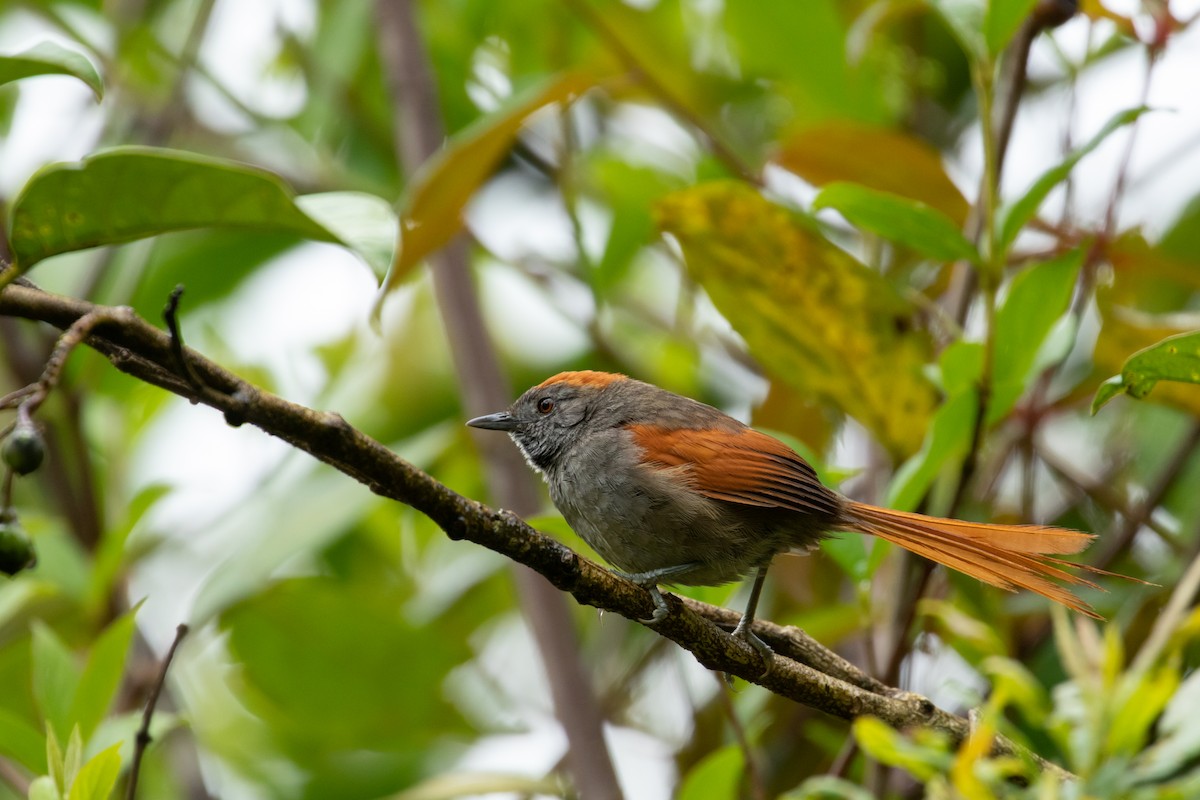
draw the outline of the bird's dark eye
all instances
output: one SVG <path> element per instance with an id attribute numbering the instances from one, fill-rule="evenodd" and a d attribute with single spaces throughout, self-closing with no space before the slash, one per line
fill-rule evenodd
<path id="1" fill-rule="evenodd" d="M 541 414 L 548 414 L 554 409 L 555 405 L 554 400 L 548 397 L 543 397 L 538 401 L 537 408 Z"/>

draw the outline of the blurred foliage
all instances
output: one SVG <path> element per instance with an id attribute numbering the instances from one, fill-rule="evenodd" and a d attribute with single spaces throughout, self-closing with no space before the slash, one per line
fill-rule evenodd
<path id="1" fill-rule="evenodd" d="M 1099 577 L 1108 592 L 1087 597 L 1111 622 L 1048 618 L 1045 601 L 918 569 L 868 539 L 832 539 L 811 559 L 779 559 L 763 601 L 763 614 L 804 628 L 870 670 L 974 718 L 973 735 L 957 746 L 924 731 L 893 731 L 872 718 L 842 724 L 753 687 L 733 693 L 646 629 L 576 608 L 578 646 L 599 698 L 629 798 L 1187 798 L 1200 796 L 1200 625 L 1190 568 L 1200 551 L 1200 388 L 1195 385 L 1200 302 L 1200 176 L 1151 159 L 1110 157 L 1149 122 L 1177 131 L 1185 115 L 1147 114 L 1144 97 L 1095 91 L 1112 71 L 1144 63 L 1151 77 L 1194 38 L 1194 20 L 1168 1 L 1117 11 L 1090 0 L 1060 29 L 1049 27 L 1057 4 L 1032 0 L 804 1 L 422 0 L 414 5 L 447 137 L 439 153 L 409 175 L 397 153 L 413 76 L 388 76 L 394 57 L 372 0 L 215 3 L 210 0 L 0 2 L 0 145 L 6 237 L 0 255 L 47 289 L 158 317 L 174 286 L 186 284 L 180 316 L 187 343 L 258 384 L 313 407 L 334 410 L 455 490 L 486 499 L 478 452 L 462 427 L 462 391 L 424 259 L 465 229 L 490 334 L 518 388 L 570 367 L 619 370 L 721 406 L 786 439 L 855 498 L 976 519 L 1051 521 L 1100 533 L 1095 566 L 1153 580 L 1157 587 Z M 428 521 L 300 455 L 114 371 L 101 357 L 78 351 L 33 420 L 0 419 L 6 471 L 27 472 L 2 489 L 5 560 L 17 574 L 0 585 L 0 797 L 99 799 L 125 792 L 142 712 L 177 623 L 192 625 L 172 664 L 139 777 L 142 797 L 307 798 L 574 796 L 545 678 L 500 557 L 448 539 Z M 1034 21 L 1043 24 L 1017 119 L 1055 146 L 998 159 L 999 139 L 978 121 L 1002 118 L 1014 56 Z M 55 342 L 48 328 L 0 318 L 4 392 L 35 383 Z M 987 757 L 997 731 L 1080 776 L 1068 783 L 1019 760 Z M 1175 207 L 1138 209 L 1129 193 L 1168 171 Z M 1082 202 L 1081 171 L 1111 187 L 1112 208 Z M 555 513 L 531 521 L 588 554 Z M 688 591 L 707 602 L 731 604 L 737 586 Z M 376 302 L 382 335 L 367 323 Z"/>

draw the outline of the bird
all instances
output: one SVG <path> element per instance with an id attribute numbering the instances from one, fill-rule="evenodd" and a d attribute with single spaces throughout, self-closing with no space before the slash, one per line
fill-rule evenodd
<path id="1" fill-rule="evenodd" d="M 621 374 L 595 371 L 564 371 L 525 391 L 507 410 L 468 420 L 469 427 L 507 432 L 532 468 L 545 478 L 551 499 L 572 529 L 622 576 L 650 590 L 655 610 L 646 623 L 661 622 L 670 612 L 659 585 L 709 586 L 754 578 L 746 607 L 732 634 L 759 649 L 768 665 L 770 648 L 751 631 L 768 568 L 777 554 L 810 552 L 823 539 L 844 531 L 878 536 L 916 554 L 1005 590 L 1027 589 L 1085 615 L 1101 617 L 1068 586 L 1100 587 L 1067 569 L 1098 570 L 1057 557 L 1082 552 L 1094 538 L 1092 534 L 1046 525 L 1012 525 L 971 522 L 887 509 L 850 499 L 822 484 L 812 466 L 785 443 L 708 405 Z"/>

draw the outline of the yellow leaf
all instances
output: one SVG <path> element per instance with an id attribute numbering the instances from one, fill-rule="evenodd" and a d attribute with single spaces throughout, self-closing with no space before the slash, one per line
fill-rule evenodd
<path id="1" fill-rule="evenodd" d="M 656 207 L 659 227 L 680 242 L 690 272 L 706 290 L 716 306 L 745 339 L 752 352 L 767 371 L 822 402 L 851 415 L 873 433 L 895 457 L 901 458 L 918 450 L 937 399 L 936 390 L 921 372 L 930 359 L 931 345 L 927 334 L 911 329 L 912 307 L 878 274 L 839 249 L 783 207 L 770 202 L 747 185 L 730 181 L 705 184 L 665 197 Z"/>
<path id="2" fill-rule="evenodd" d="M 802 130 L 787 139 L 775 157 L 775 162 L 817 187 L 836 181 L 848 181 L 922 202 L 942 212 L 961 227 L 966 218 L 970 206 L 946 173 L 937 150 L 923 141 L 902 132 L 844 121 L 831 121 Z"/>
<path id="3" fill-rule="evenodd" d="M 955 757 L 950 776 L 953 787 L 964 800 L 995 800 L 996 796 L 979 777 L 976 773 L 975 768 L 978 762 L 987 758 L 992 746 L 995 733 L 994 725 L 990 721 L 980 720 L 963 743 Z"/>

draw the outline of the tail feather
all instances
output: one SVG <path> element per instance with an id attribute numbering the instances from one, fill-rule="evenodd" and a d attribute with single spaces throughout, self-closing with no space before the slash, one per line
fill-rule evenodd
<path id="1" fill-rule="evenodd" d="M 976 540 L 983 540 L 1009 551 L 1043 554 L 1072 554 L 1080 552 L 1087 548 L 1096 536 L 1058 527 L 1035 525 L 1000 525 L 930 517 L 925 515 L 871 507 L 860 504 L 857 510 L 870 509 L 884 512 L 889 518 L 907 520 L 918 525 L 927 526 L 934 521 L 938 529 Z"/>
<path id="2" fill-rule="evenodd" d="M 1026 525 L 1014 526 L 964 522 L 884 509 L 860 503 L 850 503 L 847 509 L 848 525 L 858 531 L 883 538 L 917 554 L 1008 591 L 1023 588 L 1037 593 L 1093 618 L 1101 618 L 1089 605 L 1059 583 L 1099 588 L 1095 583 L 1067 571 L 1062 567 L 1085 567 L 1048 555 L 1076 553 L 1086 548 L 1094 536 L 1054 527 Z"/>

